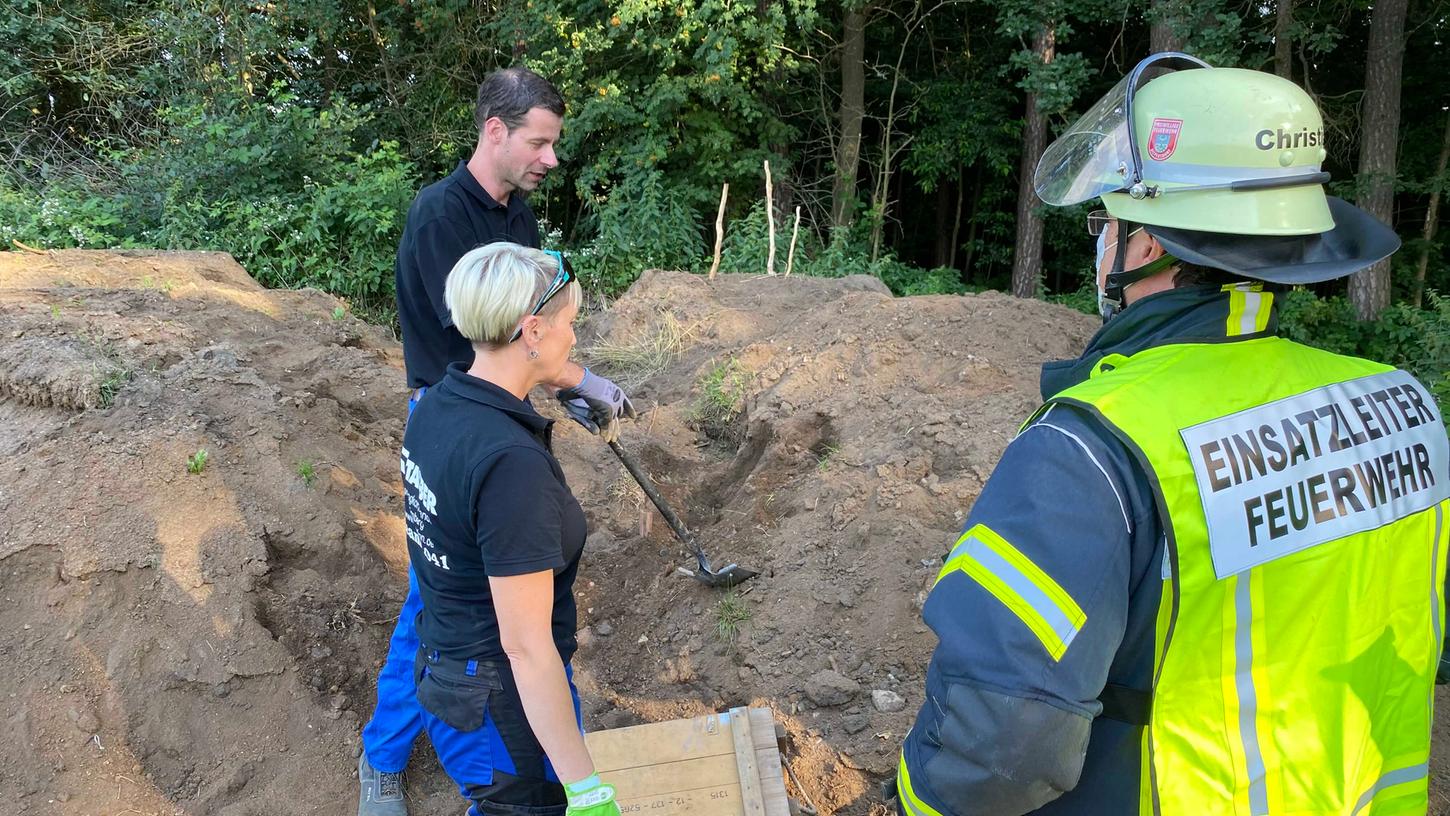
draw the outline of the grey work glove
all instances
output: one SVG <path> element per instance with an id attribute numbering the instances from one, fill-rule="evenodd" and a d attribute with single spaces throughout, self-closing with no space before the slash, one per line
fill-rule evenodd
<path id="1" fill-rule="evenodd" d="M 591 432 L 610 442 L 617 440 L 620 430 L 619 418 L 635 419 L 637 414 L 631 402 L 621 389 L 611 381 L 586 370 L 579 385 L 559 390 L 556 395 L 572 419 Z"/>

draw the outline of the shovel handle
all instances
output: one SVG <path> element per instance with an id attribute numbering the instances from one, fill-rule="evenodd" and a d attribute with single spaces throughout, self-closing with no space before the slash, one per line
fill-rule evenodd
<path id="1" fill-rule="evenodd" d="M 610 441 L 608 445 L 656 507 L 677 536 L 692 549 L 702 565 L 706 564 L 704 553 L 692 535 L 655 487 L 649 477 L 634 458 L 615 441 Z"/>

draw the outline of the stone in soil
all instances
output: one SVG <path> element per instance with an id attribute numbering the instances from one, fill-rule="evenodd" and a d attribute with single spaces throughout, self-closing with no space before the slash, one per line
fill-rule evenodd
<path id="1" fill-rule="evenodd" d="M 878 689 L 871 692 L 872 701 L 876 710 L 885 713 L 900 711 L 905 707 L 905 701 L 902 696 L 891 690 Z"/>
<path id="2" fill-rule="evenodd" d="M 839 706 L 851 701 L 860 691 L 860 685 L 853 680 L 831 669 L 825 669 L 814 674 L 807 681 L 804 689 L 807 696 L 813 703 L 823 707 Z"/>

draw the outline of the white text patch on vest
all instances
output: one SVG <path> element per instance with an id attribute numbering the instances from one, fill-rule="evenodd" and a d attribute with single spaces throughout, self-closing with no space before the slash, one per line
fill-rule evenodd
<path id="1" fill-rule="evenodd" d="M 1320 388 L 1182 430 L 1204 508 L 1214 569 L 1220 579 L 1302 549 L 1380 526 L 1425 509 L 1450 496 L 1450 473 L 1443 472 L 1450 450 L 1442 418 L 1428 392 L 1406 372 L 1391 371 Z"/>

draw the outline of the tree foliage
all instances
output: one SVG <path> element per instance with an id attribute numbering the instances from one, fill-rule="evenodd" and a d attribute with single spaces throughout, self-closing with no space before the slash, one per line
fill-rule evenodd
<path id="1" fill-rule="evenodd" d="M 772 163 L 780 266 L 795 206 L 803 215 L 795 269 L 804 274 L 876 273 L 899 292 L 960 291 L 1009 285 L 1018 223 L 1018 176 L 1029 93 L 1046 117 L 1050 139 L 1147 53 L 1153 25 L 1214 64 L 1289 71 L 1325 109 L 1334 191 L 1353 199 L 1368 189 L 1359 177 L 1372 6 L 1345 0 L 1291 6 L 1212 0 L 433 0 L 278 0 L 268 3 L 204 0 L 0 0 L 0 240 L 52 246 L 149 246 L 228 250 L 269 285 L 318 285 L 380 310 L 391 301 L 391 255 L 415 189 L 449 171 L 473 147 L 472 90 L 488 69 L 523 62 L 556 81 L 568 103 L 561 167 L 532 199 L 554 242 L 576 252 L 591 287 L 613 294 L 650 266 L 706 267 L 721 184 L 730 183 L 725 269 L 762 272 L 765 254 L 762 161 Z M 1432 198 L 1448 186 L 1442 156 L 1449 107 L 1446 5 L 1438 0 L 1411 0 L 1404 31 L 1403 106 L 1392 180 L 1394 225 L 1407 242 L 1390 275 L 1396 301 L 1414 297 L 1422 258 L 1428 292 L 1450 286 L 1443 231 L 1427 228 Z M 1039 290 L 1068 298 L 1082 290 L 1092 251 L 1078 211 L 1029 207 L 1041 221 Z M 860 78 L 859 155 L 847 178 L 841 146 L 843 80 Z M 1033 58 L 1034 33 L 1052 26 L 1054 59 Z M 859 48 L 846 48 L 848 14 L 863 24 Z M 1326 298 L 1345 292 L 1343 283 L 1320 287 Z M 833 192 L 846 200 L 833 220 Z"/>

